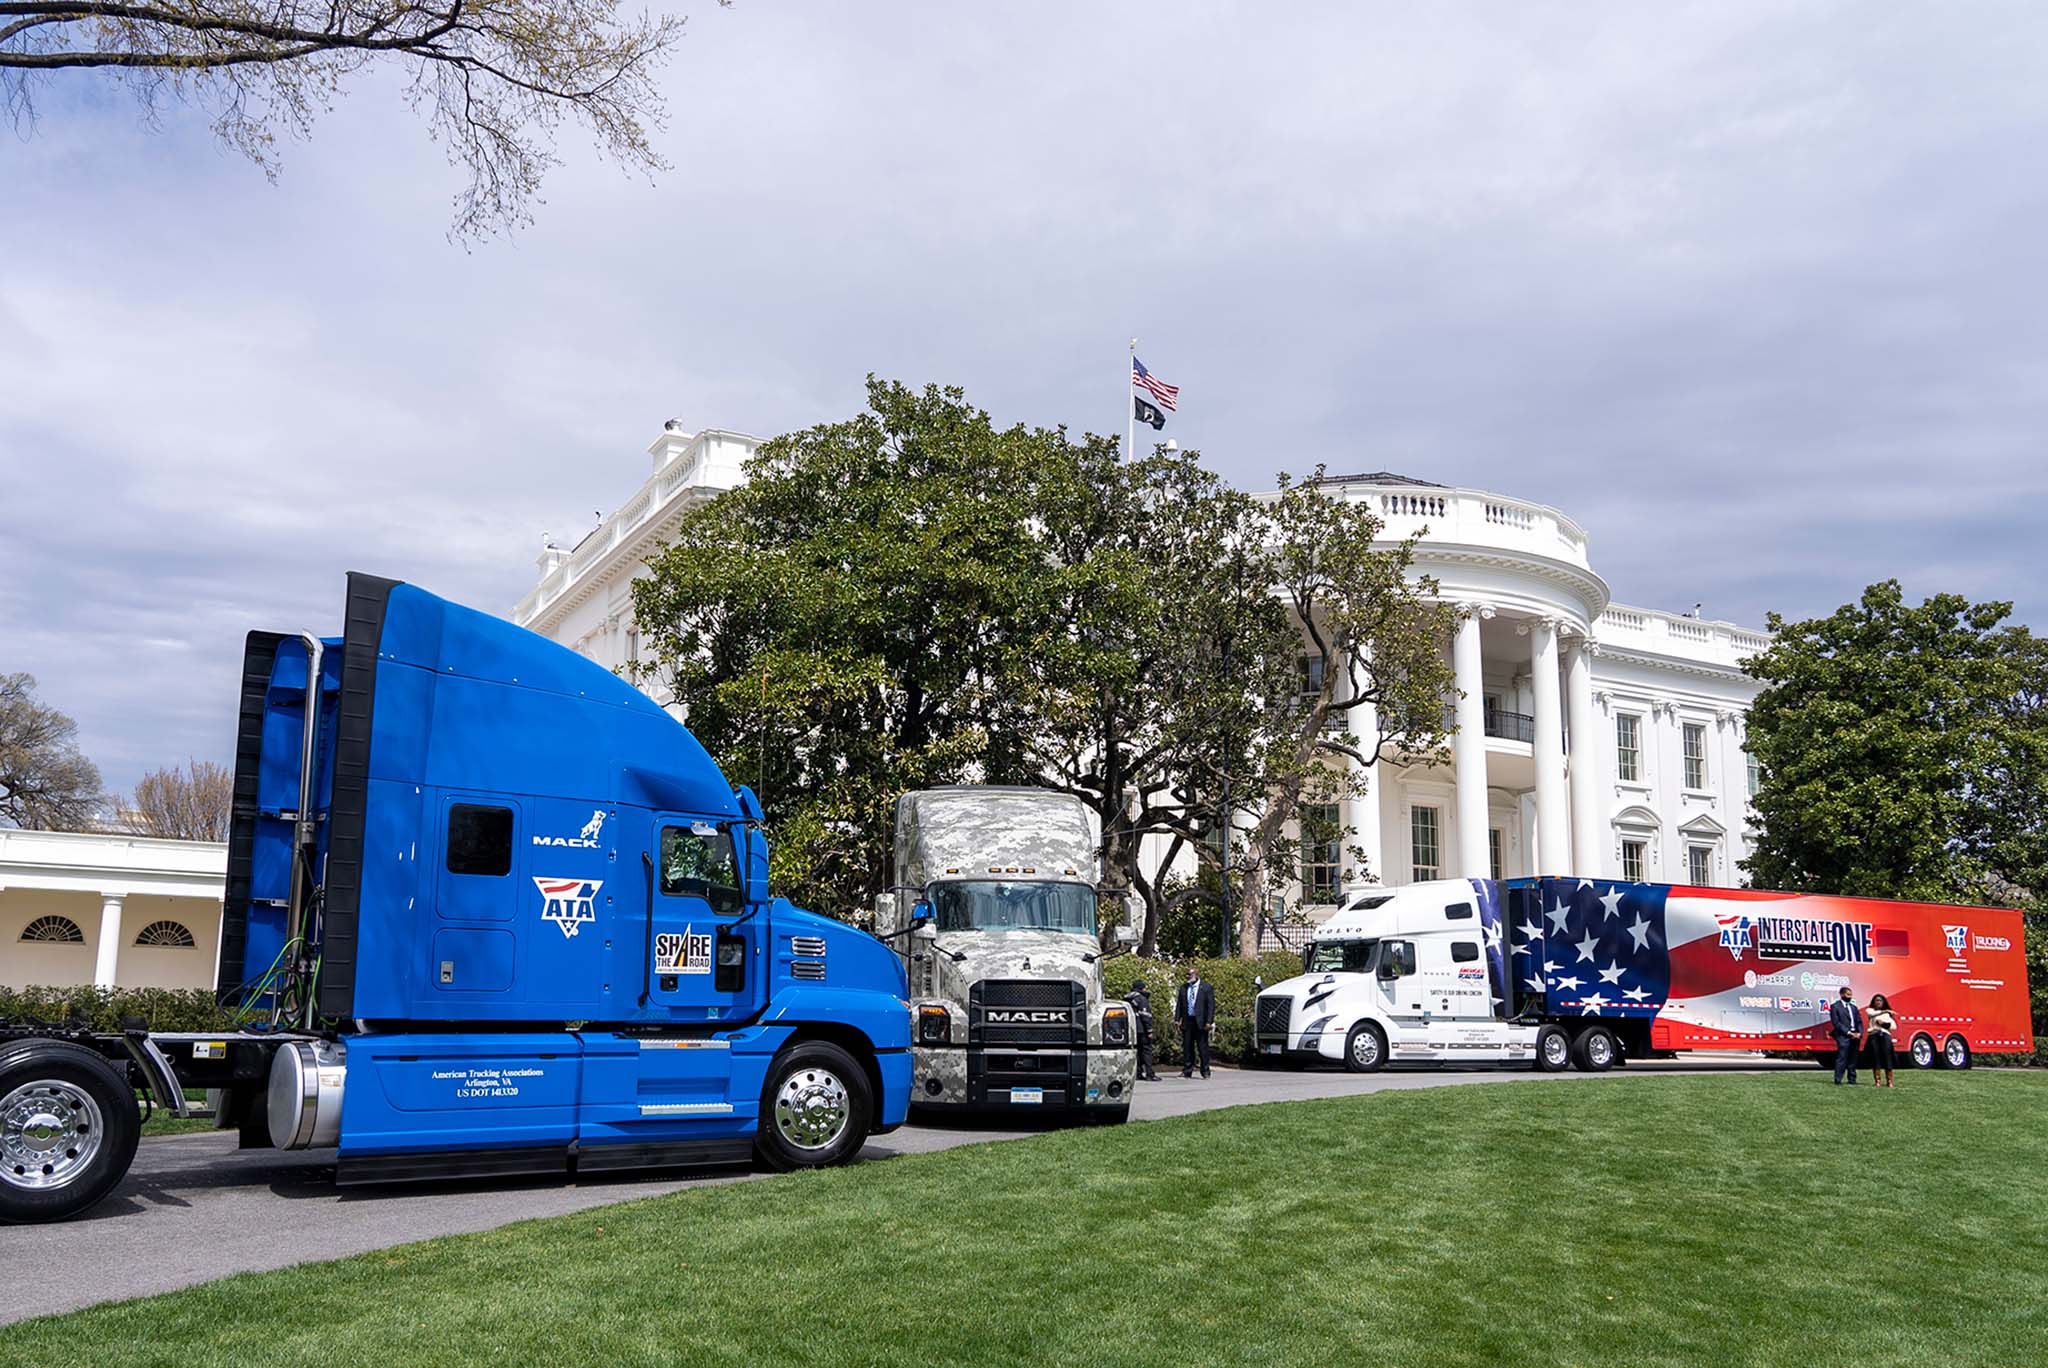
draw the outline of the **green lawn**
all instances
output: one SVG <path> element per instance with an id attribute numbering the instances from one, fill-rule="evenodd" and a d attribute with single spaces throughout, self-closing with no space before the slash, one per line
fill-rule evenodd
<path id="1" fill-rule="evenodd" d="M 1819 1070 L 1762 1077 L 1627 1077 L 1464 1087 L 1242 1109 L 1120 1128 L 1079 1130 L 824 1173 L 691 1192 L 214 1285 L 0 1330 L 0 1363 L 333 1364 L 1005 1363 L 1354 1365 L 1571 1364 L 2018 1365 L 2048 1363 L 2048 1074 L 1905 1074 L 1897 1091 L 1835 1088 Z M 318 1222 L 316 1211 L 278 1204 L 278 1221 Z"/>
<path id="2" fill-rule="evenodd" d="M 166 1108 L 157 1107 L 151 1110 L 139 1133 L 144 1137 L 181 1134 L 215 1129 L 212 1117 L 177 1117 Z M 188 1101 L 204 1105 L 206 1098 L 205 1090 L 185 1089 L 184 1094 Z"/>

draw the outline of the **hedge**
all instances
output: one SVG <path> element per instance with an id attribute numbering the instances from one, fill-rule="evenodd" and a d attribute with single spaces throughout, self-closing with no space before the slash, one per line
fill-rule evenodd
<path id="1" fill-rule="evenodd" d="M 233 1015 L 218 1005 L 210 989 L 106 988 L 87 985 L 67 986 L 40 985 L 23 988 L 0 987 L 0 1021 L 62 1026 L 79 1019 L 91 1030 L 107 1032 L 120 1031 L 129 1019 L 138 1020 L 146 1029 L 168 1031 L 200 1031 L 233 1029 Z"/>
<path id="2" fill-rule="evenodd" d="M 1142 979 L 1151 993 L 1155 1026 L 1155 1058 L 1161 1065 L 1181 1061 L 1179 1039 L 1173 1023 L 1173 993 L 1185 983 L 1186 968 L 1194 964 L 1215 994 L 1216 1018 L 1211 1043 L 1212 1057 L 1241 1063 L 1252 1053 L 1253 1009 L 1258 990 L 1253 978 L 1261 977 L 1266 988 L 1302 973 L 1299 953 L 1271 952 L 1254 961 L 1234 958 L 1147 959 L 1125 955 L 1103 962 L 1107 993 L 1112 999 L 1128 993 L 1136 981 Z"/>

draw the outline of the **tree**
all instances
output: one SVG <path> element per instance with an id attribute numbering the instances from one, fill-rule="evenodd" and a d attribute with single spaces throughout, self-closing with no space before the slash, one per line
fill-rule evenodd
<path id="1" fill-rule="evenodd" d="M 140 834 L 169 839 L 218 842 L 227 840 L 231 817 L 233 772 L 214 763 L 191 760 L 184 769 L 174 767 L 151 771 L 138 784 L 127 816 L 129 824 Z"/>
<path id="2" fill-rule="evenodd" d="M 30 829 L 86 829 L 93 825 L 103 800 L 98 769 L 77 749 L 75 721 L 36 699 L 34 677 L 26 673 L 0 674 L 0 822 Z"/>
<path id="3" fill-rule="evenodd" d="M 1749 749 L 1760 763 L 1761 781 L 1754 805 L 1759 830 L 1745 867 L 1758 885 L 1792 890 L 1942 901 L 1978 901 L 2018 895 L 2040 904 L 2048 892 L 2048 645 L 2020 625 L 2003 625 L 2012 605 L 1941 594 L 1909 607 L 1897 581 L 1884 581 L 1829 617 L 1794 623 L 1770 614 L 1771 645 L 1744 665 L 1764 686 L 1749 712 Z"/>
<path id="4" fill-rule="evenodd" d="M 1236 871 L 1241 956 L 1258 955 L 1260 927 L 1273 874 L 1298 860 L 1304 841 L 1340 841 L 1351 832 L 1312 811 L 1362 792 L 1363 775 L 1390 755 L 1423 764 L 1440 760 L 1446 739 L 1445 702 L 1453 694 L 1453 673 L 1442 646 L 1456 622 L 1455 609 L 1434 600 L 1435 582 L 1411 574 L 1415 537 L 1388 547 L 1378 544 L 1383 525 L 1366 504 L 1335 498 L 1322 486 L 1320 469 L 1300 484 L 1282 474 L 1278 495 L 1261 503 L 1253 582 L 1287 606 L 1287 629 L 1266 639 L 1264 656 L 1251 671 L 1243 722 L 1250 727 L 1249 769 L 1231 784 L 1246 828 Z M 1351 722 L 1370 707 L 1373 723 L 1369 736 L 1352 732 Z"/>
<path id="5" fill-rule="evenodd" d="M 777 438 L 755 453 L 744 484 L 692 512 L 635 590 L 635 613 L 656 671 L 685 708 L 693 731 L 735 780 L 756 781 L 775 831 L 775 876 L 793 895 L 828 915 L 857 916 L 887 884 L 895 799 L 902 791 L 948 782 L 1025 782 L 1032 776 L 1024 758 L 1027 702 L 1016 688 L 1020 653 L 1041 636 L 1043 560 L 1030 532 L 1039 473 L 1068 460 L 1064 433 L 997 427 L 956 389 L 917 390 L 869 378 L 867 411 L 852 419 Z"/>
<path id="6" fill-rule="evenodd" d="M 648 137 L 664 116 L 654 66 L 682 36 L 682 18 L 621 15 L 618 0 L 140 0 L 0 0 L 0 93 L 19 132 L 34 129 L 36 87 L 56 71 L 93 69 L 128 85 L 152 124 L 167 100 L 196 100 L 213 115 L 214 134 L 276 176 L 279 134 L 303 138 L 351 78 L 369 66 L 394 67 L 407 73 L 406 98 L 470 180 L 456 200 L 452 235 L 465 240 L 525 223 L 542 177 L 554 163 L 553 133 L 567 116 L 583 122 L 604 152 L 631 168 L 652 172 L 665 166 Z"/>

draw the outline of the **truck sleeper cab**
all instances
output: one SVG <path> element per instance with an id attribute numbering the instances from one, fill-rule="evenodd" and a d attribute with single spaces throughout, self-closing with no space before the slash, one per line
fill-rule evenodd
<path id="1" fill-rule="evenodd" d="M 339 1183 L 761 1160 L 782 1168 L 841 1163 L 906 1116 L 911 1069 L 904 975 L 893 952 L 869 935 L 769 895 L 761 808 L 750 791 L 732 789 L 688 730 L 635 688 L 558 644 L 398 582 L 351 574 L 341 639 L 252 632 L 245 653 L 219 991 L 247 1025 L 231 1032 L 81 1037 L 32 1026 L 0 1030 L 0 1109 L 14 1105 L 30 1138 L 0 1173 L 0 1219 L 53 1219 L 81 1210 L 116 1184 L 133 1151 L 136 1085 L 182 1115 L 185 1087 L 219 1090 L 217 1124 L 238 1129 L 245 1145 L 336 1148 Z"/>

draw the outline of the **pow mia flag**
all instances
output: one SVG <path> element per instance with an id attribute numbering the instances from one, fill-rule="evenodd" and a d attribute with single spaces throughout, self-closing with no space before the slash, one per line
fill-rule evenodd
<path id="1" fill-rule="evenodd" d="M 1165 415 L 1163 411 L 1140 396 L 1133 395 L 1134 413 L 1136 419 L 1146 423 L 1156 430 L 1164 429 Z"/>

